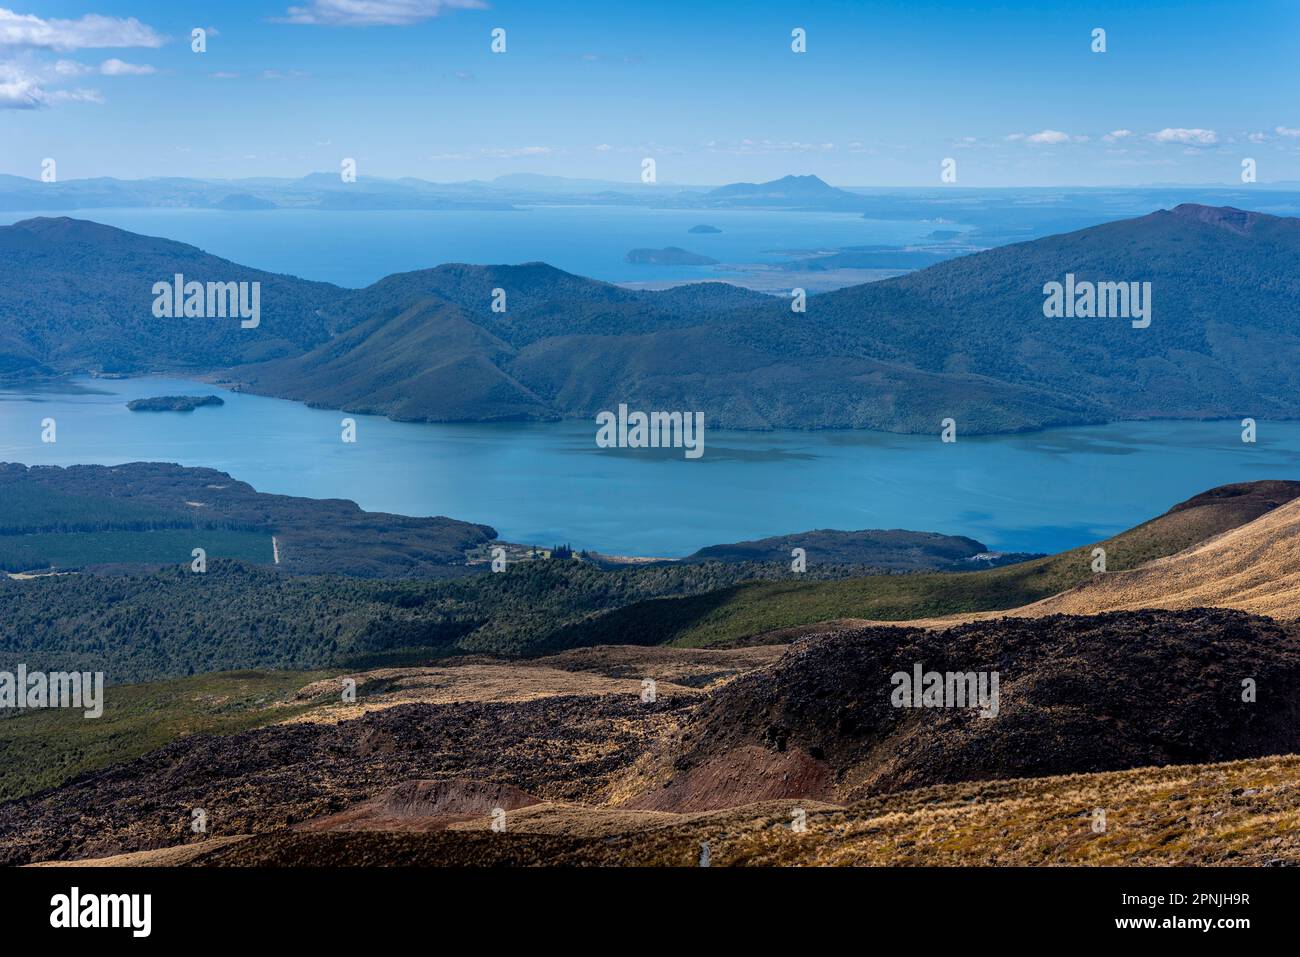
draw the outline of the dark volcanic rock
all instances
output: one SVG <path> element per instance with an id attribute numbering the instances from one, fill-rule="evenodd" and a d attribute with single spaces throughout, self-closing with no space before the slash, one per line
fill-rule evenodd
<path id="1" fill-rule="evenodd" d="M 848 631 L 798 642 L 773 666 L 738 678 L 702 703 L 672 753 L 670 789 L 690 807 L 694 774 L 704 790 L 716 791 L 718 759 L 758 746 L 771 752 L 822 758 L 834 777 L 834 789 L 811 796 L 850 798 L 935 784 L 1126 769 L 1147 766 L 1221 761 L 1300 751 L 1300 634 L 1295 627 L 1237 611 L 1202 609 L 1183 612 L 1135 611 L 1084 617 L 1057 616 L 972 623 L 941 632 L 885 627 Z M 996 717 L 984 718 L 974 709 L 893 707 L 891 675 L 911 671 L 918 662 L 926 672 L 999 672 L 999 708 Z M 724 803 L 742 804 L 750 792 L 763 793 L 764 782 L 741 776 Z M 1254 680 L 1258 700 L 1243 702 L 1243 680 Z"/>
<path id="2" fill-rule="evenodd" d="M 632 696 L 565 696 L 515 703 L 404 704 L 336 724 L 280 724 L 227 736 L 199 735 L 182 739 L 133 761 L 78 778 L 58 788 L 0 805 L 0 865 L 93 857 L 177 845 L 196 839 L 189 829 L 192 808 L 206 809 L 209 836 L 277 831 L 351 807 L 397 785 L 417 779 L 492 782 L 552 800 L 596 799 L 615 773 L 634 760 L 682 702 L 667 696 L 647 705 Z"/>

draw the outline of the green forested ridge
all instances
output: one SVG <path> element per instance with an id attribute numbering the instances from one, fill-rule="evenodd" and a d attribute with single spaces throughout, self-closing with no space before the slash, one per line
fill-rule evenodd
<path id="1" fill-rule="evenodd" d="M 1300 220 L 1223 208 L 1187 206 L 959 257 L 901 277 L 810 297 L 806 313 L 792 313 L 789 302 L 716 283 L 693 284 L 662 292 L 636 292 L 571 275 L 540 263 L 511 266 L 452 265 L 395 275 L 356 291 L 264 275 L 264 320 L 257 330 L 193 319 L 178 332 L 149 314 L 146 283 L 188 269 L 198 278 L 241 278 L 255 273 L 184 246 L 73 220 L 30 220 L 0 230 L 0 372 L 226 368 L 229 379 L 255 391 L 334 407 L 429 421 L 586 417 L 624 401 L 639 409 L 700 409 L 710 427 L 847 427 L 930 433 L 950 415 L 964 434 L 1016 431 L 1055 425 L 1150 417 L 1299 417 L 1300 405 Z M 1068 273 L 1081 280 L 1151 283 L 1151 327 L 1133 330 L 1126 319 L 1044 318 L 1043 286 Z M 39 290 L 20 304 L 3 298 L 5 289 Z M 123 283 L 146 290 L 140 302 L 117 295 Z M 491 310 L 496 287 L 506 291 L 506 311 Z"/>
<path id="2" fill-rule="evenodd" d="M 443 581 L 385 581 L 333 576 L 291 576 L 237 562 L 212 561 L 203 575 L 178 566 L 147 574 L 50 576 L 20 581 L 0 580 L 0 670 L 24 663 L 35 669 L 104 670 L 108 682 L 129 682 L 233 668 L 311 668 L 416 649 L 427 657 L 472 650 L 523 655 L 555 645 L 560 629 L 596 614 L 657 596 L 699 594 L 756 578 L 777 578 L 791 574 L 786 566 L 710 563 L 636 567 L 607 571 L 579 560 L 518 562 L 505 571 Z M 862 566 L 813 566 L 812 578 L 863 574 Z"/>

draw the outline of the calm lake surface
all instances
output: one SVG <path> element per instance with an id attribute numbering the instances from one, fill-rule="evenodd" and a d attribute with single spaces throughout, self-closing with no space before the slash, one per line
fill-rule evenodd
<path id="1" fill-rule="evenodd" d="M 1260 422 L 1258 443 L 1242 444 L 1239 422 L 1129 423 L 990 438 L 963 437 L 947 446 L 934 436 L 903 436 L 866 432 L 706 432 L 704 457 L 687 461 L 679 450 L 603 450 L 595 447 L 595 422 L 500 425 L 425 425 L 359 415 L 356 445 L 340 441 L 340 413 L 174 379 L 88 380 L 72 380 L 89 393 L 0 391 L 0 461 L 56 465 L 161 461 L 217 468 L 266 492 L 352 499 L 364 508 L 413 515 L 442 515 L 490 524 L 507 540 L 546 545 L 565 542 L 614 554 L 681 556 L 706 545 L 821 528 L 902 528 L 968 535 L 997 550 L 1050 552 L 1082 544 L 1139 523 L 1208 488 L 1229 482 L 1300 477 L 1300 423 Z M 186 413 L 132 413 L 124 405 L 130 399 L 160 395 L 220 393 L 227 404 Z M 56 418 L 58 443 L 41 443 L 41 419 Z"/>
<path id="2" fill-rule="evenodd" d="M 823 250 L 852 245 L 905 245 L 922 239 L 937 229 L 963 229 L 959 225 L 864 219 L 860 214 L 779 210 L 665 210 L 639 207 L 541 206 L 510 210 L 398 210 L 350 212 L 309 210 L 228 211 L 192 209 L 99 209 L 41 212 L 0 212 L 0 225 L 40 216 L 67 216 L 106 224 L 138 233 L 184 242 L 243 265 L 349 287 L 363 287 L 392 273 L 429 268 L 448 262 L 494 264 L 542 261 L 575 274 L 612 282 L 725 278 L 735 274 L 727 265 L 787 262 L 791 250 Z M 661 248 L 673 245 L 720 261 L 718 266 L 627 264 L 624 257 L 634 248 Z M 721 234 L 689 234 L 690 227 L 703 224 L 718 227 Z"/>

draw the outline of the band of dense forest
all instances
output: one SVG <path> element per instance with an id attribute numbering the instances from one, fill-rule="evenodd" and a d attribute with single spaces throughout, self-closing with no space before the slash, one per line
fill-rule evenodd
<path id="1" fill-rule="evenodd" d="M 810 564 L 807 573 L 792 572 L 788 564 L 698 562 L 606 569 L 578 560 L 521 561 L 500 572 L 449 580 L 386 581 L 338 576 L 294 576 L 237 562 L 214 561 L 202 575 L 182 566 L 145 574 L 45 576 L 26 581 L 0 580 L 0 667 L 103 669 L 110 684 L 240 668 L 309 668 L 416 660 L 467 652 L 531 655 L 568 647 L 610 643 L 704 645 L 752 640 L 782 641 L 776 630 L 847 617 L 904 620 L 959 612 L 1010 609 L 1063 591 L 1092 576 L 1090 545 L 1059 554 L 982 571 L 870 575 L 860 566 Z M 1300 496 L 1300 482 L 1264 481 L 1213 489 L 1105 542 L 1109 570 L 1120 571 L 1177 552 L 1246 523 Z"/>

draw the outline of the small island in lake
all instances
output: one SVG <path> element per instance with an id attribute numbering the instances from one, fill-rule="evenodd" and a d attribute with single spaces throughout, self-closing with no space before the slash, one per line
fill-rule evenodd
<path id="1" fill-rule="evenodd" d="M 168 396 L 156 397 L 133 400 L 127 403 L 127 408 L 132 411 L 166 411 L 189 412 L 201 406 L 219 406 L 224 405 L 224 400 L 215 394 L 206 396 Z"/>
<path id="2" fill-rule="evenodd" d="M 720 228 L 710 225 L 702 224 L 691 227 L 687 232 L 693 234 L 717 234 L 723 232 Z"/>
<path id="3" fill-rule="evenodd" d="M 666 247 L 662 249 L 640 248 L 631 250 L 626 257 L 626 262 L 641 264 L 679 265 L 712 265 L 717 264 L 717 260 L 688 251 L 678 247 Z"/>

